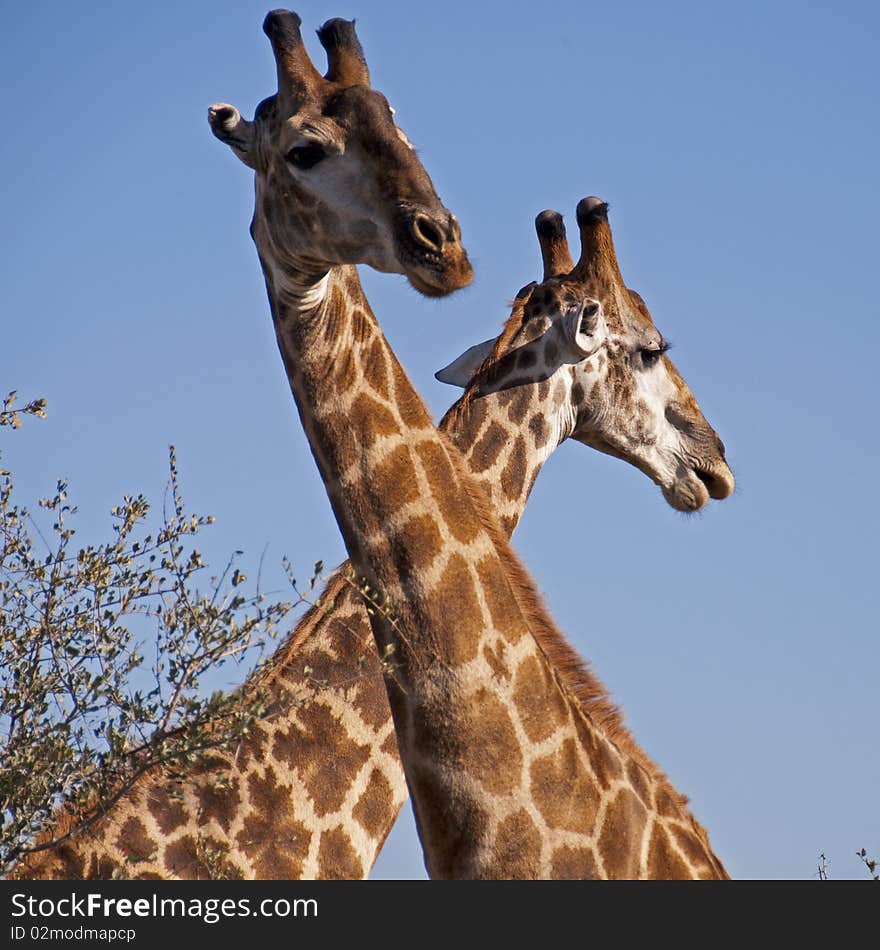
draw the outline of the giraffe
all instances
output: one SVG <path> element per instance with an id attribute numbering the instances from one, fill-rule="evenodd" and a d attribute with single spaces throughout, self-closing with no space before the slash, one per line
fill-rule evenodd
<path id="1" fill-rule="evenodd" d="M 344 235 L 328 228 L 321 201 L 339 201 L 339 181 L 326 145 L 302 142 L 299 130 L 305 108 L 327 107 L 327 93 L 304 63 L 298 17 L 273 13 L 267 21 L 278 65 L 279 92 L 272 111 L 260 110 L 250 130 L 231 106 L 214 112 L 232 147 L 256 172 L 256 199 L 252 233 L 264 273 L 279 348 L 297 408 L 351 561 L 371 602 L 393 603 L 394 615 L 374 609 L 370 620 L 379 656 L 393 656 L 393 667 L 383 671 L 398 744 L 429 872 L 434 877 L 725 877 L 726 872 L 679 794 L 631 737 L 601 684 L 576 657 L 549 617 L 479 487 L 465 470 L 460 454 L 438 431 L 382 334 L 350 264 L 363 261 L 404 273 L 417 290 L 440 295 L 465 283 L 457 232 L 448 226 L 450 261 L 441 253 L 425 287 L 426 270 L 411 255 L 412 243 L 375 229 L 399 203 L 385 190 L 377 204 L 347 202 Z M 721 443 L 664 353 L 663 339 L 644 314 L 636 357 L 643 374 L 614 380 L 634 409 L 635 423 L 651 444 L 637 461 L 661 486 L 668 501 L 689 510 L 733 490 Z M 604 203 L 588 198 L 578 206 L 583 255 L 558 294 L 567 307 L 556 327 L 558 358 L 596 356 L 598 373 L 608 364 L 602 348 L 621 346 L 622 311 L 640 311 L 633 296 L 617 288 L 619 276 Z M 292 208 L 290 197 L 299 187 L 319 197 L 309 233 L 302 225 L 302 198 Z M 409 230 L 445 252 L 442 227 L 414 228 L 410 204 Z M 393 155 L 383 151 L 384 181 L 399 179 Z M 570 293 L 580 284 L 604 291 L 605 302 Z M 622 455 L 623 449 L 598 425 L 603 450 Z"/>
<path id="2" fill-rule="evenodd" d="M 363 600 L 340 569 L 288 640 L 245 688 L 270 692 L 269 712 L 233 752 L 204 754 L 182 784 L 158 768 L 143 775 L 109 810 L 82 829 L 74 815 L 62 810 L 36 842 L 61 842 L 24 857 L 12 871 L 13 878 L 101 879 L 117 875 L 142 879 L 211 877 L 274 878 L 366 877 L 405 799 L 406 784 L 400 765 L 385 691 Z M 317 33 L 329 61 L 324 78 L 315 70 L 303 46 L 297 14 L 274 10 L 262 25 L 273 46 L 279 78 L 279 92 L 261 103 L 250 123 L 234 107 L 219 103 L 208 110 L 211 129 L 248 165 L 269 175 L 257 178 L 258 198 L 268 219 L 284 213 L 283 233 L 265 261 L 267 286 L 271 285 L 270 262 L 291 267 L 292 234 L 306 240 L 305 252 L 296 254 L 297 278 L 281 286 L 282 302 L 308 309 L 322 301 L 362 297 L 354 263 L 366 263 L 381 271 L 402 271 L 422 294 L 438 297 L 466 285 L 473 278 L 456 219 L 442 206 L 425 171 L 382 94 L 370 88 L 368 70 L 352 21 L 329 19 Z M 331 174 L 319 191 L 311 188 L 312 168 L 324 161 Z M 279 182 L 284 210 L 277 204 Z M 271 201 L 260 195 L 271 186 Z"/>
<path id="3" fill-rule="evenodd" d="M 228 797 L 216 790 L 209 791 L 204 788 L 192 798 L 198 803 L 196 809 L 202 817 L 208 815 L 211 819 L 208 840 L 202 843 L 210 850 L 218 843 L 213 836 L 217 835 L 221 837 L 230 830 L 228 810 L 232 798 L 232 808 L 241 805 L 241 801 L 252 791 L 254 800 L 261 799 L 262 817 L 262 841 L 259 826 L 259 819 L 247 827 L 242 829 L 235 839 L 240 846 L 255 845 L 255 853 L 246 860 L 253 860 L 258 865 L 262 862 L 263 873 L 272 866 L 273 860 L 278 860 L 286 845 L 291 845 L 297 859 L 283 867 L 285 873 L 277 876 L 298 876 L 310 862 L 314 871 L 316 854 L 315 842 L 321 841 L 316 853 L 327 858 L 335 851 L 338 855 L 347 850 L 339 847 L 339 835 L 334 833 L 330 825 L 326 825 L 323 832 L 311 835 L 312 846 L 306 848 L 304 853 L 299 847 L 304 836 L 309 837 L 309 829 L 305 828 L 302 823 L 297 822 L 285 824 L 279 820 L 285 791 L 280 789 L 283 783 L 279 774 L 270 778 L 268 768 L 260 778 L 262 783 L 255 783 L 252 789 L 240 788 Z M 176 859 L 178 866 L 186 866 L 198 870 L 205 870 L 204 859 L 199 857 L 196 836 L 182 818 L 187 808 L 179 801 L 170 811 L 156 816 L 160 825 L 163 821 L 174 831 L 179 831 L 182 824 L 187 833 L 180 835 L 175 839 L 173 847 L 169 849 L 167 857 L 172 859 L 172 868 Z M 149 852 L 155 845 L 156 841 L 151 841 L 142 826 L 138 826 L 130 822 L 117 822 L 121 844 L 124 840 L 136 851 L 140 848 L 143 859 L 144 877 L 165 875 L 150 869 Z M 362 797 L 357 798 L 353 803 L 349 795 L 347 801 L 349 809 L 364 819 L 371 815 L 375 815 L 388 805 L 388 784 L 383 787 L 380 794 L 375 795 L 363 790 L 371 788 L 371 783 L 361 783 Z M 270 743 L 270 737 L 263 733 L 262 740 L 257 742 L 258 750 L 271 762 L 276 758 L 275 754 L 279 745 L 284 746 L 284 740 L 292 738 L 291 734 L 296 730 L 291 729 L 286 735 L 281 729 Z M 324 717 L 324 722 L 307 723 L 303 732 L 307 734 L 304 745 L 308 746 L 308 739 L 321 731 L 327 720 L 332 720 L 335 711 L 331 706 L 329 715 Z M 309 641 L 299 636 L 300 630 L 285 650 L 285 662 L 279 663 L 279 668 L 283 669 L 287 658 L 296 655 L 295 647 L 300 647 Z M 223 117 L 234 118 L 235 113 L 217 109 L 214 113 L 215 122 L 220 122 L 220 137 L 224 138 L 229 131 Z M 307 799 L 317 786 L 310 782 L 307 774 L 304 783 L 302 779 L 297 790 Z M 91 858 L 91 871 L 100 874 L 102 861 L 113 861 L 110 857 L 93 854 Z M 298 282 L 294 282 L 296 292 L 294 296 L 301 295 L 308 300 L 313 288 L 304 288 Z M 369 703 L 352 702 L 350 693 L 346 698 L 345 702 L 355 707 L 360 707 L 361 712 L 370 707 Z M 354 876 L 352 869 L 355 865 L 344 858 L 341 865 L 347 869 L 345 876 Z M 331 61 L 331 74 L 333 71 L 333 43 L 324 42 L 326 35 L 322 37 L 322 42 L 327 46 Z M 148 795 L 139 800 L 141 808 L 153 811 Z M 352 297 L 362 296 L 359 287 L 352 287 L 349 282 L 348 287 Z M 235 138 L 231 143 L 237 151 L 241 151 L 242 139 Z M 520 485 L 530 488 L 534 478 L 522 478 Z M 491 439 L 488 432 L 484 432 L 482 438 L 485 446 L 490 447 Z M 338 642 L 354 639 L 338 631 Z M 337 65 L 341 67 L 342 52 L 341 48 L 336 50 Z M 335 596 L 324 597 L 324 604 L 337 602 Z M 490 399 L 487 394 L 476 405 L 484 406 Z M 393 743 L 384 743 L 388 748 L 388 755 L 392 757 Z M 543 446 L 548 443 L 537 433 L 536 438 Z M 377 774 L 377 768 L 366 771 L 371 777 Z M 330 743 L 326 747 L 337 752 L 338 746 Z M 342 28 L 337 20 L 333 30 L 340 32 Z M 323 609 L 315 612 L 319 617 L 327 614 Z M 361 684 L 370 684 L 369 678 L 360 679 Z M 273 843 L 265 849 L 265 841 L 271 838 Z M 342 770 L 344 774 L 350 763 L 347 759 Z M 360 777 L 365 773 L 362 767 L 360 771 L 354 770 Z M 241 120 L 232 122 L 233 128 L 237 127 Z M 317 620 L 312 616 L 312 626 L 316 626 Z M 344 587 L 343 591 L 347 596 L 350 590 Z M 517 465 L 522 460 L 517 452 Z M 231 861 L 234 870 L 241 870 Z M 260 811 L 259 807 L 252 810 L 253 814 Z M 386 834 L 391 822 L 386 822 Z M 340 273 L 336 277 L 351 276 Z M 340 624 L 336 630 L 340 631 L 344 624 Z M 307 629 L 310 625 L 306 623 L 301 626 Z M 420 277 L 413 281 L 417 286 Z M 329 286 L 325 283 L 324 287 L 325 293 Z M 242 784 L 246 784 L 242 772 Z M 348 857 L 351 857 L 351 849 L 348 849 Z M 387 721 L 387 710 L 383 715 Z M 288 283 L 283 289 L 290 289 Z M 260 846 L 264 847 L 263 852 L 259 851 Z M 340 716 L 340 725 L 344 717 Z M 509 464 L 505 469 L 512 469 Z M 498 455 L 497 448 L 493 454 Z M 162 869 L 167 873 L 168 867 Z M 396 814 L 396 806 L 392 812 Z M 192 876 L 190 873 L 182 876 Z M 315 779 L 314 773 L 310 778 Z M 364 308 L 367 302 L 363 301 Z M 336 732 L 340 731 L 337 725 Z M 324 29 L 328 29 L 329 23 Z"/>

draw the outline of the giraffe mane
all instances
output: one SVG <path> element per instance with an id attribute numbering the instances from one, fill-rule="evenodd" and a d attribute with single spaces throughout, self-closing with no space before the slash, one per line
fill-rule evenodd
<path id="1" fill-rule="evenodd" d="M 244 688 L 253 689 L 272 685 L 296 655 L 305 641 L 310 637 L 317 624 L 333 610 L 333 605 L 349 586 L 338 568 L 324 588 L 319 599 L 310 607 L 276 650 L 252 672 Z"/>

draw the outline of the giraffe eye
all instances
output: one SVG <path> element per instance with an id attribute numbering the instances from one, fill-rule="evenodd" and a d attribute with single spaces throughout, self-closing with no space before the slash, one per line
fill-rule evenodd
<path id="1" fill-rule="evenodd" d="M 650 367 L 656 364 L 663 353 L 667 352 L 670 347 L 668 343 L 664 342 L 658 346 L 651 348 L 642 348 L 640 351 L 642 362 L 646 367 Z"/>
<path id="2" fill-rule="evenodd" d="M 311 168 L 327 156 L 323 147 L 315 143 L 309 143 L 303 145 L 293 146 L 286 154 L 287 160 L 293 165 L 299 169 L 306 170 Z"/>

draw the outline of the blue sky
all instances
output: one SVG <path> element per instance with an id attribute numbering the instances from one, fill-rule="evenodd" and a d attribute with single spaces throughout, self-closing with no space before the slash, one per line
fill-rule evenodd
<path id="1" fill-rule="evenodd" d="M 575 443 L 561 447 L 540 478 L 515 541 L 560 624 L 617 698 L 637 739 L 686 794 L 733 877 L 810 878 L 823 851 L 833 878 L 864 878 L 856 849 L 880 854 L 878 716 L 876 363 L 880 349 L 876 298 L 879 8 L 872 3 L 480 3 L 412 4 L 347 1 L 348 6 L 300 3 L 307 43 L 319 59 L 313 31 L 329 16 L 356 17 L 375 85 L 386 93 L 448 207 L 458 215 L 477 275 L 472 288 L 444 301 L 424 301 L 400 277 L 363 273 L 364 285 L 392 345 L 438 418 L 456 394 L 432 378 L 434 370 L 499 328 L 515 290 L 540 273 L 532 220 L 542 208 L 557 208 L 573 223 L 576 201 L 591 193 L 609 201 L 621 267 L 675 347 L 673 358 L 725 442 L 739 486 L 735 497 L 688 519 L 670 510 L 644 475 Z M 274 88 L 274 63 L 260 24 L 268 3 L 212 1 L 181 4 L 6 4 L 0 14 L 0 74 L 7 112 L 3 150 L 0 390 L 48 398 L 49 419 L 2 439 L 3 462 L 16 473 L 21 498 L 45 496 L 58 476 L 69 477 L 83 542 L 108 533 L 109 509 L 127 491 L 162 500 L 168 443 L 176 444 L 185 496 L 194 509 L 218 518 L 201 547 L 218 567 L 235 548 L 275 566 L 286 553 L 305 577 L 318 557 L 333 565 L 345 554 L 295 412 L 274 340 L 257 258 L 247 233 L 252 207 L 251 174 L 211 137 L 204 114 L 213 100 L 233 101 L 246 115 Z M 405 812 L 376 867 L 376 877 L 425 876 L 411 819 Z"/>

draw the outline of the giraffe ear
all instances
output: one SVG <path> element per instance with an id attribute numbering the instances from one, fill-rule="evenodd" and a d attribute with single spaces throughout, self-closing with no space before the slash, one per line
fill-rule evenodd
<path id="1" fill-rule="evenodd" d="M 218 139 L 231 147 L 233 151 L 243 163 L 254 169 L 256 168 L 255 145 L 256 136 L 254 123 L 243 119 L 238 109 L 231 105 L 224 103 L 219 103 L 211 106 L 208 113 L 208 119 L 212 132 Z"/>
<path id="2" fill-rule="evenodd" d="M 435 377 L 438 381 L 463 388 L 467 387 L 477 369 L 491 352 L 496 342 L 496 337 L 472 346 L 447 366 L 435 373 Z"/>
<path id="3" fill-rule="evenodd" d="M 574 361 L 578 362 L 596 352 L 605 340 L 606 334 L 606 325 L 601 302 L 588 297 L 580 305 L 569 310 L 563 317 L 564 335 L 574 351 Z"/>

